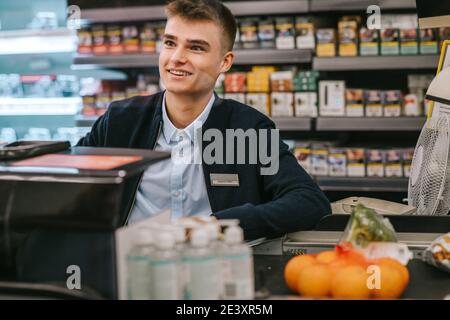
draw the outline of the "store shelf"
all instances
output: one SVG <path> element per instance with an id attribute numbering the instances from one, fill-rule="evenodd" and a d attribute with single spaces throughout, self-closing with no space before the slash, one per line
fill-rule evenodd
<path id="1" fill-rule="evenodd" d="M 316 176 L 314 178 L 323 191 L 353 191 L 362 192 L 360 191 L 368 192 L 408 192 L 408 178 L 397 178 L 385 177 L 381 178 L 375 177 L 327 177 Z"/>
<path id="2" fill-rule="evenodd" d="M 85 9 L 81 11 L 81 18 L 83 22 L 88 24 L 93 23 L 101 23 L 135 21 L 164 20 L 166 17 L 164 10 L 164 6 L 160 5 L 158 6 L 146 6 L 98 9 Z M 308 11 L 308 0 L 283 0 L 279 1 L 242 1 L 225 3 L 235 16 L 256 15 L 291 14 L 292 13 L 304 13 Z"/>
<path id="3" fill-rule="evenodd" d="M 312 128 L 312 119 L 310 118 L 306 118 L 286 117 L 274 117 L 271 119 L 275 122 L 277 129 L 288 131 L 310 131 Z"/>
<path id="4" fill-rule="evenodd" d="M 71 53 L 76 51 L 76 41 L 77 39 L 75 31 L 64 28 L 49 30 L 30 30 L 8 31 L 4 31 L 0 32 L 0 55 L 32 54 L 57 53 Z"/>
<path id="5" fill-rule="evenodd" d="M 66 98 L 0 98 L 0 116 L 10 116 L 51 115 L 73 115 L 77 114 L 82 106 L 82 99 L 78 97 Z"/>
<path id="6" fill-rule="evenodd" d="M 382 10 L 387 9 L 412 9 L 416 8 L 415 0 L 310 0 L 310 12 L 327 11 L 345 11 L 360 10 L 365 12 L 367 8 L 371 5 L 378 5 Z"/>
<path id="7" fill-rule="evenodd" d="M 130 55 L 104 56 L 78 55 L 74 58 L 73 67 L 76 70 L 84 70 L 104 68 L 121 68 L 144 67 L 154 67 L 158 66 L 158 54 L 128 54 Z M 234 51 L 236 56 L 234 65 L 254 64 L 299 63 L 309 63 L 312 59 L 312 54 L 311 50 L 294 49 L 290 50 L 264 49 L 250 49 L 246 50 L 238 50 Z"/>
<path id="8" fill-rule="evenodd" d="M 319 131 L 416 131 L 421 130 L 426 120 L 426 117 L 400 117 L 396 118 L 384 117 L 373 118 L 369 117 L 356 118 L 346 117 L 318 117 L 316 124 L 316 130 Z"/>
<path id="9" fill-rule="evenodd" d="M 314 57 L 313 62 L 313 69 L 321 71 L 336 71 L 359 70 L 385 70 L 389 69 L 393 70 L 406 69 L 410 69 L 414 70 L 421 69 L 436 69 L 438 64 L 439 56 L 435 55 L 415 55 L 411 56 L 386 56 L 364 57 L 360 56 L 354 57 Z"/>
<path id="10" fill-rule="evenodd" d="M 75 126 L 78 127 L 91 127 L 95 122 L 98 118 L 98 116 L 85 116 L 79 115 L 75 117 Z"/>

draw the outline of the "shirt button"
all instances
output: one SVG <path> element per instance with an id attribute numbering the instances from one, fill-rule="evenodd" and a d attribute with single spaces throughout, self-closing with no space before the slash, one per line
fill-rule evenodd
<path id="1" fill-rule="evenodd" d="M 179 191 L 175 191 L 172 193 L 174 197 L 179 197 L 180 196 L 180 192 Z"/>

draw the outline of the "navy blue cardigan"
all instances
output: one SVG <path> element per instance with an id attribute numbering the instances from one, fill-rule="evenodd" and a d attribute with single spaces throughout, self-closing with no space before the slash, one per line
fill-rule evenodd
<path id="1" fill-rule="evenodd" d="M 279 171 L 273 175 L 260 175 L 261 164 L 216 164 L 202 164 L 207 192 L 213 216 L 222 219 L 228 218 L 239 219 L 246 239 L 253 239 L 261 237 L 275 237 L 291 232 L 313 228 L 320 218 L 331 213 L 329 201 L 316 184 L 297 162 L 285 143 L 280 140 L 279 147 Z M 112 103 L 105 114 L 96 121 L 90 133 L 80 140 L 78 146 L 112 147 L 153 149 L 162 125 L 162 105 L 163 93 L 145 97 L 136 97 Z M 202 131 L 213 128 L 221 131 L 225 138 L 225 129 L 274 129 L 275 125 L 270 119 L 253 108 L 232 100 L 216 98 L 206 122 L 203 124 Z M 238 174 L 240 187 L 211 186 L 210 177 L 212 173 Z M 122 222 L 126 223 L 139 183 L 137 179 L 126 187 L 126 197 L 123 202 L 122 213 Z M 246 145 L 247 157 L 249 149 Z M 204 141 L 203 150 L 207 145 Z"/>

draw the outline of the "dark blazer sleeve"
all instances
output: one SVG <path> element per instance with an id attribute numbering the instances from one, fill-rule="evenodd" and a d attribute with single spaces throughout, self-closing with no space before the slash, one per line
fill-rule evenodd
<path id="1" fill-rule="evenodd" d="M 312 229 L 323 216 L 331 213 L 331 207 L 328 199 L 313 180 L 299 164 L 284 142 L 280 138 L 279 143 L 279 171 L 273 175 L 261 175 L 263 193 L 271 200 L 263 204 L 255 205 L 250 203 L 216 212 L 212 215 L 220 219 L 239 219 L 244 232 L 245 239 L 254 239 L 262 237 L 276 237 L 291 232 Z M 260 122 L 259 129 L 274 129 L 275 125 L 268 118 Z"/>
<path id="2" fill-rule="evenodd" d="M 111 108 L 108 108 L 107 112 L 98 118 L 93 125 L 90 132 L 83 137 L 79 140 L 76 146 L 93 147 L 102 147 L 106 145 L 107 126 L 110 114 Z"/>

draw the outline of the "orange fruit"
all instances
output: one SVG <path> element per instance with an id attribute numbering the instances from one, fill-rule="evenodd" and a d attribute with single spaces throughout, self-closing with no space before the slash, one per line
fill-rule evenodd
<path id="1" fill-rule="evenodd" d="M 383 263 L 379 265 L 380 271 L 380 289 L 372 289 L 372 294 L 375 298 L 380 299 L 395 299 L 401 296 L 406 286 L 403 273 L 396 267 Z"/>
<path id="2" fill-rule="evenodd" d="M 312 264 L 305 267 L 301 272 L 298 279 L 298 283 L 297 287 L 300 294 L 309 297 L 319 298 L 328 296 L 331 288 L 332 274 L 330 271 L 328 266 L 324 264 Z"/>
<path id="3" fill-rule="evenodd" d="M 284 271 L 284 275 L 285 281 L 288 287 L 292 290 L 297 292 L 298 279 L 300 272 L 303 268 L 317 262 L 316 261 L 315 258 L 309 255 L 302 255 L 300 256 L 296 256 L 290 259 L 286 265 Z"/>
<path id="4" fill-rule="evenodd" d="M 332 262 L 338 258 L 338 253 L 335 251 L 323 251 L 318 254 L 317 253 L 316 260 L 317 262 L 327 264 Z"/>
<path id="5" fill-rule="evenodd" d="M 359 265 L 349 265 L 340 268 L 336 271 L 331 284 L 331 293 L 334 298 L 345 299 L 368 299 L 370 296 L 370 291 L 367 285 L 367 281 L 368 275 L 366 272 L 365 268 Z"/>
<path id="6" fill-rule="evenodd" d="M 380 258 L 372 261 L 372 263 L 380 266 L 381 265 L 386 265 L 391 266 L 399 270 L 402 274 L 405 286 L 409 283 L 409 272 L 407 268 L 398 261 L 392 258 L 386 257 L 388 258 Z"/>

